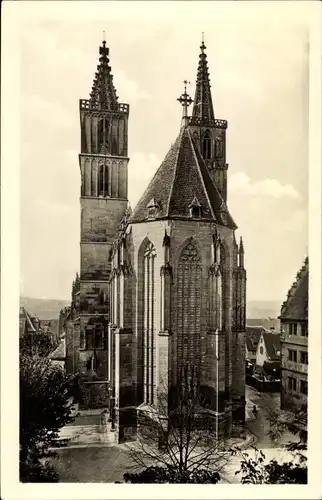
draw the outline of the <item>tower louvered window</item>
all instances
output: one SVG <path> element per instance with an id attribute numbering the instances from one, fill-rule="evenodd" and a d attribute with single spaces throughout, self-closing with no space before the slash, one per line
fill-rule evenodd
<path id="1" fill-rule="evenodd" d="M 201 352 L 200 339 L 201 307 L 201 280 L 202 274 L 201 259 L 198 250 L 191 240 L 184 248 L 180 256 L 179 261 L 177 284 L 177 324 L 178 346 L 178 371 L 184 366 L 191 364 L 196 367 L 197 373 L 199 373 Z"/>
<path id="2" fill-rule="evenodd" d="M 209 130 L 207 130 L 204 135 L 202 145 L 202 154 L 204 159 L 207 160 L 211 159 L 211 138 Z"/>
<path id="3" fill-rule="evenodd" d="M 149 404 L 153 404 L 155 397 L 155 353 L 156 347 L 155 324 L 155 262 L 156 252 L 153 244 L 149 241 L 144 253 L 143 269 L 144 291 L 144 333 L 143 337 L 144 367 L 144 401 Z"/>

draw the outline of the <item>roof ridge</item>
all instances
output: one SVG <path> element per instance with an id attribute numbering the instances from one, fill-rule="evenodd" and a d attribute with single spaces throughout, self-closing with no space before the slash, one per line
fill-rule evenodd
<path id="1" fill-rule="evenodd" d="M 168 198 L 167 207 L 166 217 L 169 217 L 170 203 L 173 191 L 174 183 L 176 176 L 177 170 L 176 165 L 177 167 L 180 151 L 180 147 L 178 147 L 178 150 L 176 156 L 174 172 L 173 178 L 172 180 Z M 180 142 L 180 140 L 184 133 L 186 129 L 184 128 L 182 129 L 181 129 L 179 134 L 174 144 L 178 141 Z"/>
<path id="2" fill-rule="evenodd" d="M 132 213 L 129 218 L 129 222 L 131 222 L 131 219 L 133 215 L 135 215 L 136 210 L 140 203 L 144 198 L 155 178 L 158 174 L 160 168 L 164 163 L 167 159 L 170 154 L 177 144 L 177 140 L 179 139 L 180 133 L 179 135 L 175 141 L 170 147 L 170 148 L 156 170 L 153 176 L 146 186 L 146 187 L 136 204 L 133 209 Z"/>
<path id="3" fill-rule="evenodd" d="M 197 170 L 200 177 L 208 203 L 212 216 L 217 223 L 217 219 L 210 201 L 206 187 L 204 181 L 197 156 L 195 150 L 194 144 L 191 135 L 189 128 L 187 131 L 190 142 L 195 159 L 197 167 Z"/>

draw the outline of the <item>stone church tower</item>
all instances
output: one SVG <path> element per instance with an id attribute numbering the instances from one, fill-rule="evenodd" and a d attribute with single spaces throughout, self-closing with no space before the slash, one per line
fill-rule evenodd
<path id="1" fill-rule="evenodd" d="M 81 177 L 81 193 L 80 197 L 81 217 L 80 251 L 81 255 L 80 275 L 73 284 L 72 311 L 73 329 L 72 342 L 67 338 L 67 345 L 74 344 L 70 349 L 73 353 L 73 371 L 80 371 L 85 380 L 95 380 L 96 384 L 101 380 L 102 386 L 96 385 L 100 392 L 100 401 L 94 401 L 92 394 L 90 404 L 102 406 L 108 404 L 108 326 L 110 318 L 109 301 L 110 254 L 113 241 L 117 236 L 119 224 L 127 208 L 128 184 L 127 174 L 128 166 L 128 127 L 129 105 L 118 102 L 117 96 L 109 63 L 109 51 L 104 40 L 99 50 L 100 58 L 89 99 L 80 99 L 81 151 L 79 155 L 79 162 Z"/>
<path id="2" fill-rule="evenodd" d="M 196 88 L 191 118 L 187 109 L 192 102 L 186 91 L 178 99 L 183 108 L 180 133 L 132 213 L 125 212 L 126 202 L 126 190 L 120 190 L 127 163 L 125 135 L 128 109 L 116 111 L 118 123 L 123 122 L 123 142 L 119 143 L 118 157 L 109 149 L 113 136 L 109 135 L 103 153 L 90 149 L 100 147 L 98 137 L 105 137 L 107 126 L 103 126 L 103 136 L 98 135 L 98 123 L 102 116 L 110 123 L 114 123 L 113 104 L 118 110 L 111 83 L 102 110 L 88 111 L 85 104 L 81 110 L 83 137 L 80 159 L 83 177 L 82 256 L 81 288 L 84 297 L 96 287 L 103 292 L 108 291 L 107 281 L 110 270 L 109 378 L 112 390 L 111 407 L 117 442 L 133 438 L 140 415 L 158 404 L 158 392 L 161 384 L 169 390 L 178 384 L 178 371 L 183 364 L 192 363 L 198 373 L 200 388 L 206 396 L 207 404 L 204 408 L 226 434 L 230 434 L 234 425 L 245 420 L 245 368 L 244 345 L 246 295 L 246 278 L 243 243 L 237 244 L 235 238 L 236 225 L 227 207 L 226 120 L 216 119 L 213 107 L 205 46 L 202 41 L 197 74 Z M 100 161 L 109 166 L 115 162 L 114 172 L 118 172 L 117 191 L 108 191 L 109 195 L 99 198 Z M 111 263 L 107 264 L 107 250 L 110 246 L 110 237 L 123 213 L 118 235 L 113 245 Z M 109 76 L 108 69 L 99 69 L 107 82 Z M 105 47 L 101 56 L 103 68 L 107 57 Z M 83 332 L 92 315 L 83 318 Z"/>

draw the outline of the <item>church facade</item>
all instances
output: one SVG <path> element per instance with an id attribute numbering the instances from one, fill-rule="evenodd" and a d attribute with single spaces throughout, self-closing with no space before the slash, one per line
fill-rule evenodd
<path id="1" fill-rule="evenodd" d="M 140 414 L 157 407 L 160 389 L 169 391 L 179 383 L 179 374 L 182 366 L 193 366 L 198 376 L 199 387 L 206 395 L 204 408 L 225 433 L 230 434 L 234 425 L 243 423 L 245 414 L 245 333 L 246 279 L 243 242 L 237 243 L 235 237 L 236 225 L 228 209 L 226 146 L 227 121 L 215 117 L 204 41 L 201 43 L 194 100 L 188 96 L 186 88 L 178 100 L 183 109 L 180 133 L 132 212 L 128 204 L 128 128 L 129 106 L 118 102 L 109 60 L 109 50 L 103 41 L 90 99 L 80 101 L 81 151 L 79 158 L 81 178 L 81 267 L 73 299 L 75 311 L 73 317 L 73 355 L 77 362 L 73 365 L 84 374 L 95 373 L 95 381 L 109 387 L 109 403 L 117 442 L 134 438 Z M 188 116 L 188 108 L 192 104 L 192 114 Z"/>

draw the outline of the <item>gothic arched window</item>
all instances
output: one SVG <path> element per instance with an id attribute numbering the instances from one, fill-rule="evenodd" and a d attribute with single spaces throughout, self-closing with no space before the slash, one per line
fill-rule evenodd
<path id="1" fill-rule="evenodd" d="M 156 252 L 152 242 L 147 243 L 143 256 L 143 273 L 144 295 L 143 317 L 144 321 L 143 348 L 143 359 L 144 367 L 143 371 L 144 395 L 144 401 L 149 404 L 153 404 L 155 395 L 155 360 L 156 344 L 155 321 L 155 262 Z"/>
<path id="2" fill-rule="evenodd" d="M 101 152 L 101 149 L 104 143 L 104 119 L 100 119 L 98 122 L 97 136 L 98 148 L 98 152 Z"/>
<path id="3" fill-rule="evenodd" d="M 99 187 L 99 196 L 104 196 L 105 178 L 105 167 L 104 165 L 100 165 L 99 168 L 99 183 L 98 181 Z"/>
<path id="4" fill-rule="evenodd" d="M 207 131 L 204 134 L 202 144 L 202 154 L 204 159 L 207 160 L 211 159 L 211 136 L 209 130 L 205 130 Z"/>
<path id="5" fill-rule="evenodd" d="M 118 150 L 117 141 L 115 137 L 114 137 L 112 141 L 111 152 L 112 155 L 116 155 L 118 154 Z"/>
<path id="6" fill-rule="evenodd" d="M 178 264 L 177 285 L 177 321 L 178 351 L 177 355 L 179 375 L 181 372 L 181 368 L 190 364 L 195 365 L 198 373 L 200 369 L 201 353 L 200 339 L 201 319 L 201 285 L 202 273 L 201 258 L 198 250 L 193 240 L 190 240 L 183 249 L 180 255 Z"/>

